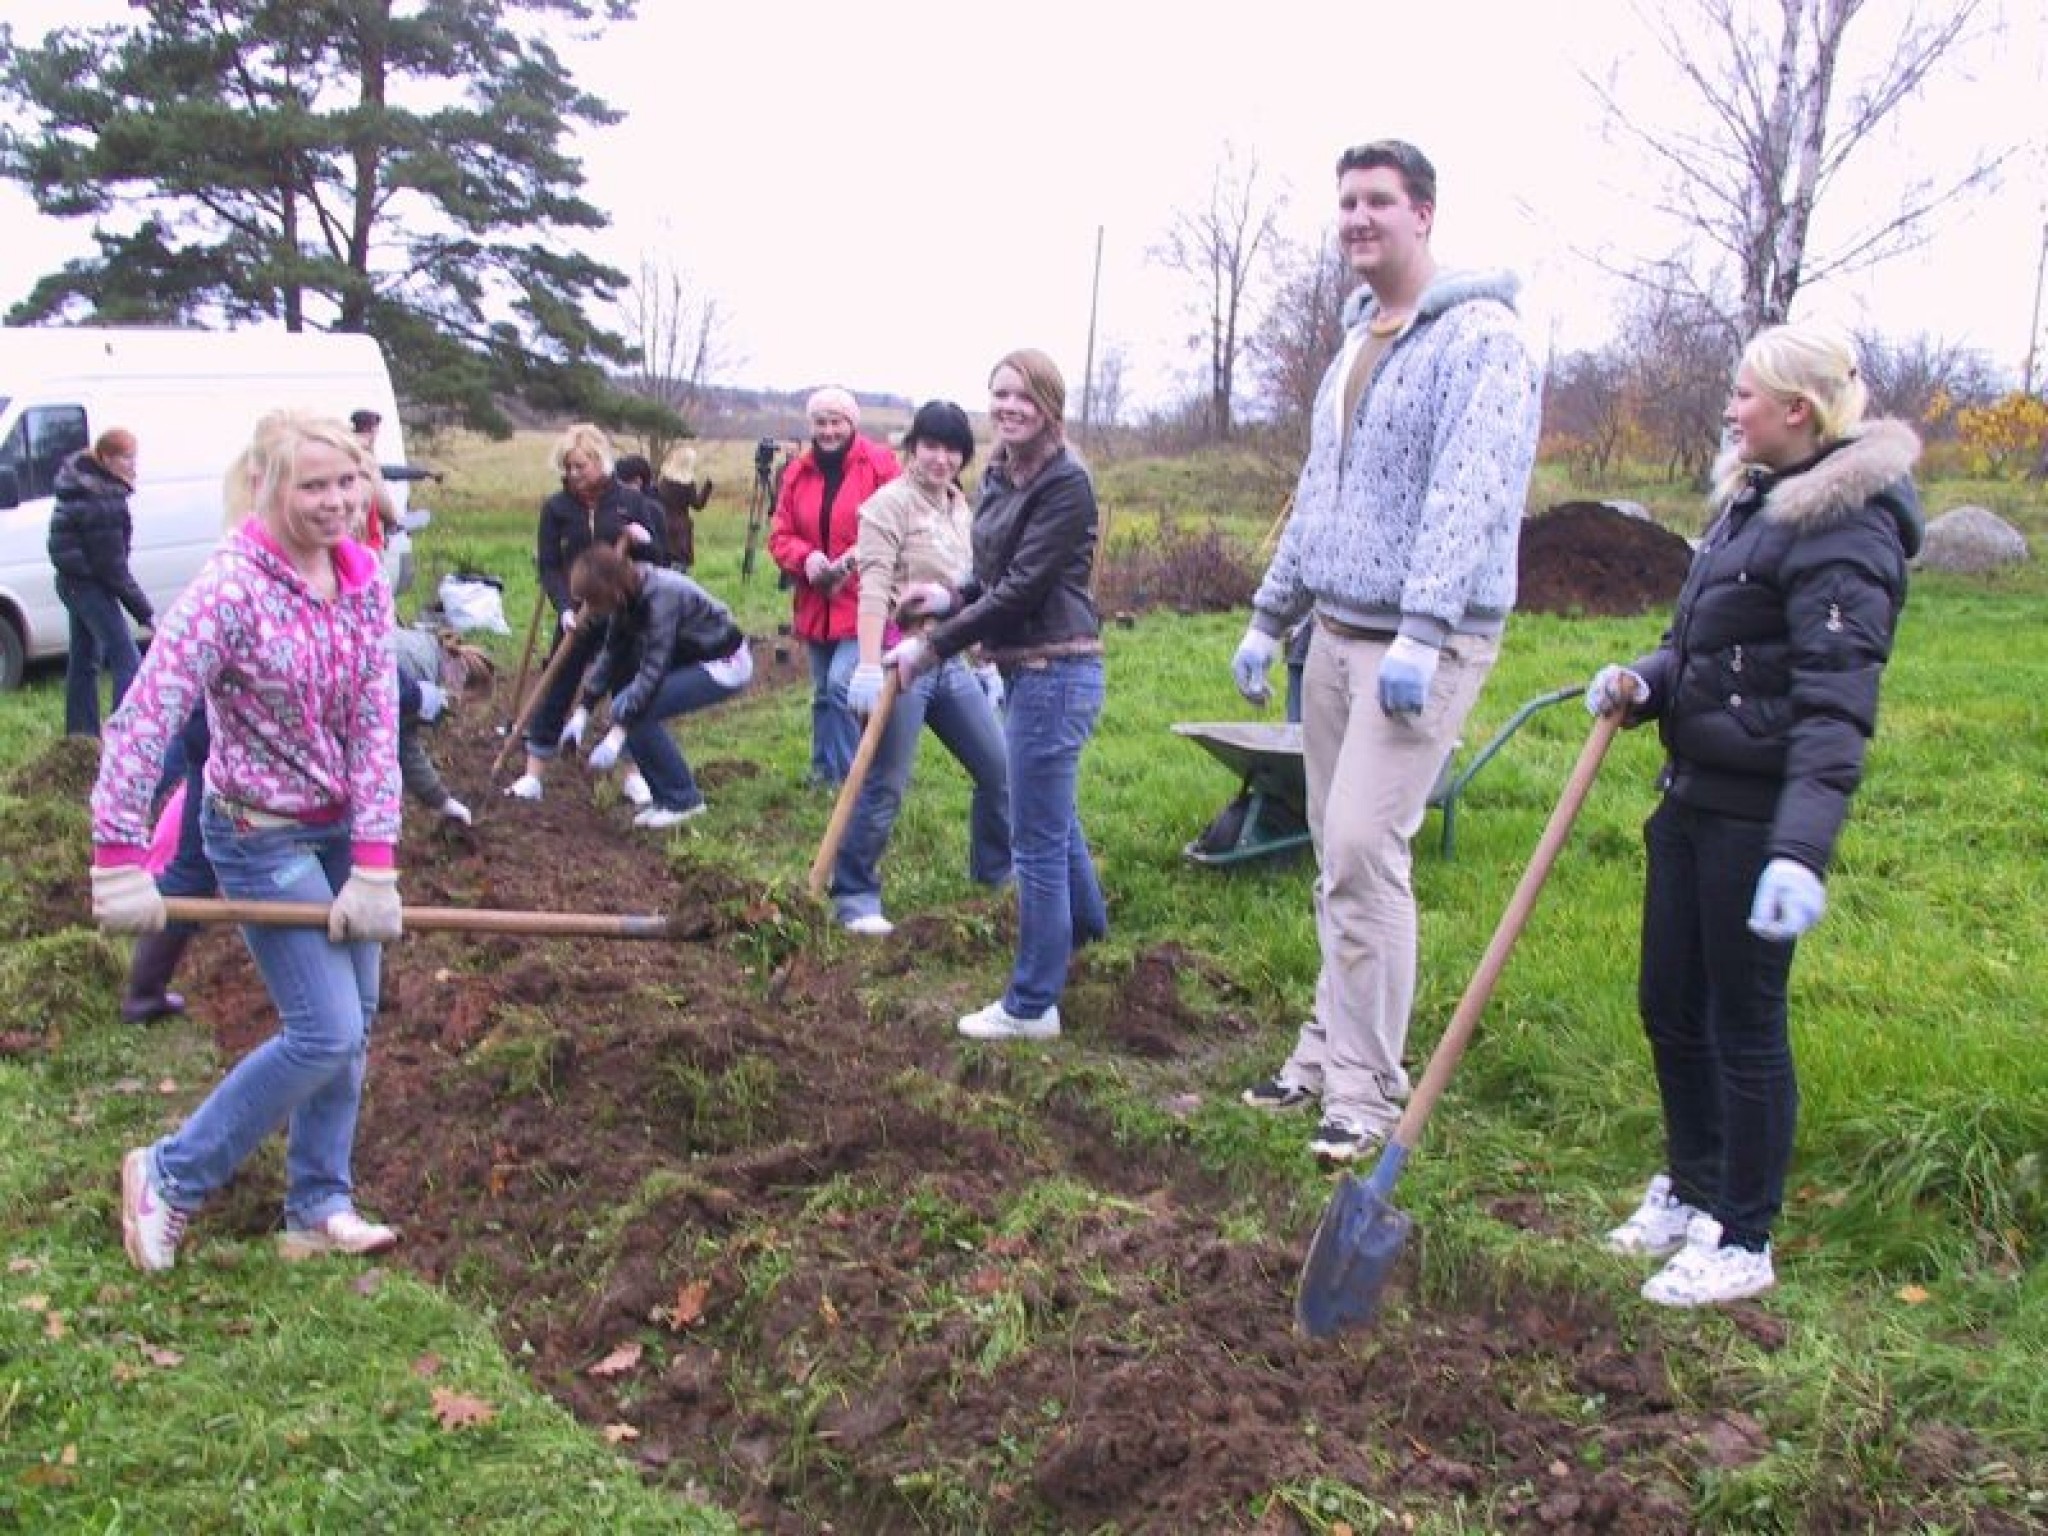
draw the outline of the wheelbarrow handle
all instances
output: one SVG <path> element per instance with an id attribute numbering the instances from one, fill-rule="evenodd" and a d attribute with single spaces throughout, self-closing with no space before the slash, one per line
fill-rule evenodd
<path id="1" fill-rule="evenodd" d="M 449 932 L 550 937 L 589 937 L 643 940 L 684 939 L 674 919 L 658 915 L 624 915 L 408 905 L 403 908 L 403 923 L 408 932 Z M 164 902 L 169 921 L 200 924 L 241 924 L 257 926 L 326 928 L 330 906 L 316 902 L 278 902 L 226 899 L 169 898 Z"/>

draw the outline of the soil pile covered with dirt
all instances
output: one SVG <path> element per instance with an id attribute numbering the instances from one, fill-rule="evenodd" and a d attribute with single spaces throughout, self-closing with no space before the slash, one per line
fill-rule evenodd
<path id="1" fill-rule="evenodd" d="M 1520 538 L 1517 606 L 1519 610 L 1570 616 L 1629 616 L 1668 608 L 1677 596 L 1693 554 L 1685 538 L 1602 502 L 1567 502 L 1524 521 Z"/>
<path id="2" fill-rule="evenodd" d="M 1069 1032 L 1051 1049 L 974 1048 L 950 1027 L 1006 967 L 1012 923 L 1007 897 L 910 918 L 881 943 L 849 941 L 793 897 L 741 883 L 689 852 L 716 836 L 715 813 L 670 840 L 630 832 L 627 809 L 566 764 L 536 805 L 478 796 L 475 831 L 434 830 L 408 806 L 407 904 L 668 913 L 675 937 L 642 943 L 414 933 L 389 951 L 356 1167 L 365 1206 L 402 1226 L 401 1262 L 490 1312 L 515 1360 L 659 1483 L 702 1490 L 762 1530 L 1326 1530 L 1337 1510 L 1431 1521 L 1478 1509 L 1498 1528 L 1627 1532 L 1684 1530 L 1701 1471 L 1753 1460 L 1766 1436 L 1707 1380 L 1675 1392 L 1657 1336 L 1599 1304 L 1500 1277 L 1473 1300 L 1414 1293 L 1417 1234 L 1378 1326 L 1315 1345 L 1292 1332 L 1292 1290 L 1310 1222 L 1298 1194 L 1212 1173 L 1174 1136 L 1125 1134 L 1134 1081 L 1164 1125 L 1190 1113 L 1195 1066 L 1245 1033 L 1229 975 L 1167 944 L 1114 969 L 1083 955 L 1063 1006 Z M 238 939 L 209 929 L 193 948 L 184 987 L 231 1053 L 267 1035 L 274 1017 Z M 276 1223 L 275 1158 L 258 1161 L 198 1221 L 199 1233 L 261 1235 Z M 452 784 L 482 784 L 497 746 L 476 707 L 433 741 Z M 707 792 L 754 769 L 699 749 Z M 1768 1346 L 1780 1332 L 1765 1310 L 1741 1306 L 1735 1320 Z M 1498 1204 L 1503 1222 L 1540 1228 L 1542 1202 Z M 1316 1511 L 1308 1489 L 1342 1484 L 1353 1503 Z M 1857 1529 L 1868 1511 L 1836 1507 L 1827 1523 Z M 1182 1000 L 1194 975 L 1204 1011 Z"/>

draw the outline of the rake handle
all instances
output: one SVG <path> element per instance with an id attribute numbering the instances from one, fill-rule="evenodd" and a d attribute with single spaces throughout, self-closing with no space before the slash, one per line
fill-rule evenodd
<path id="1" fill-rule="evenodd" d="M 403 923 L 408 932 L 449 932 L 544 937 L 593 937 L 648 940 L 681 938 L 672 919 L 657 915 L 623 915 L 407 905 L 403 910 Z M 327 928 L 330 907 L 320 902 L 279 902 L 227 899 L 168 898 L 164 903 L 169 921 L 202 924 L 232 923 L 257 926 Z"/>
<path id="2" fill-rule="evenodd" d="M 1418 1144 L 1423 1128 L 1469 1044 L 1491 995 L 1595 780 L 1620 723 L 1619 713 L 1598 716 L 1569 778 L 1484 953 L 1391 1136 L 1389 1151 L 1398 1148 L 1402 1156 Z"/>

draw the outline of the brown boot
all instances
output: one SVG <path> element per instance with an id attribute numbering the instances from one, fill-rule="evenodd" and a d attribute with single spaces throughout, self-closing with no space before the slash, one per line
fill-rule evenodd
<path id="1" fill-rule="evenodd" d="M 186 1004 L 182 995 L 169 990 L 169 983 L 196 930 L 189 927 L 175 927 L 143 936 L 137 941 L 125 992 L 119 1008 L 124 1023 L 140 1024 L 184 1012 Z"/>

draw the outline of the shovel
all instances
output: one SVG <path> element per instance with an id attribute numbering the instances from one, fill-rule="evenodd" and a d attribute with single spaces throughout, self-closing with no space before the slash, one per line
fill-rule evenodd
<path id="1" fill-rule="evenodd" d="M 829 880 L 838 851 L 901 687 L 896 666 L 887 666 L 880 695 L 867 720 L 853 760 L 842 783 L 820 845 L 808 871 L 807 882 L 811 897 L 821 897 Z"/>
<path id="2" fill-rule="evenodd" d="M 645 940 L 695 941 L 708 937 L 701 922 L 657 915 L 626 915 L 406 905 L 402 919 L 407 932 L 451 932 L 549 937 L 582 937 Z M 168 921 L 198 924 L 232 923 L 258 926 L 327 928 L 329 905 L 317 902 L 279 902 L 227 899 L 167 898 L 164 903 Z"/>
<path id="3" fill-rule="evenodd" d="M 1370 1323 L 1412 1227 L 1412 1219 L 1390 1203 L 1393 1188 L 1428 1119 L 1472 1037 L 1490 996 L 1591 786 L 1620 722 L 1619 713 L 1599 716 L 1481 960 L 1368 1180 L 1342 1174 L 1317 1223 L 1299 1279 L 1295 1307 L 1296 1327 L 1310 1339 L 1323 1339 L 1346 1327 Z"/>

